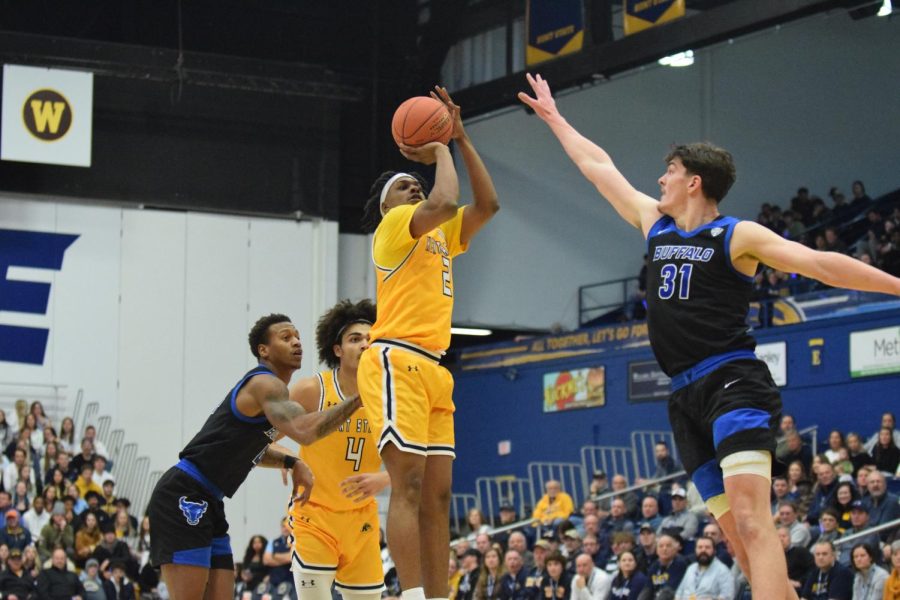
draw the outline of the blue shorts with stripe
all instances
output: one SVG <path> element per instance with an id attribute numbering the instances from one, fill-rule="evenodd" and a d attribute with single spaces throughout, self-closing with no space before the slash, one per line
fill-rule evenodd
<path id="1" fill-rule="evenodd" d="M 754 358 L 738 358 L 716 364 L 714 369 L 703 373 L 696 379 L 674 377 L 673 382 L 681 381 L 685 383 L 673 392 L 668 403 L 669 418 L 682 463 L 705 500 L 724 491 L 719 464 L 723 458 L 738 452 L 757 450 L 775 452 L 777 429 L 781 418 L 782 406 L 780 394 L 766 363 Z"/>
<path id="2" fill-rule="evenodd" d="M 153 532 L 153 541 L 150 554 L 151 563 L 156 567 L 166 564 L 182 564 L 214 569 L 233 570 L 233 558 L 221 493 L 204 478 L 194 466 L 185 460 L 170 469 L 161 477 L 152 494 L 147 510 Z"/>

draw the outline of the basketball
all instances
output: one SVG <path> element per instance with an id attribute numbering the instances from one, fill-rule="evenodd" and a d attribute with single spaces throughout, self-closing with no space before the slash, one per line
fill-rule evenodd
<path id="1" fill-rule="evenodd" d="M 398 145 L 402 143 L 411 146 L 417 146 L 436 141 L 446 144 L 451 139 L 453 124 L 449 112 L 443 103 L 430 97 L 422 96 L 417 96 L 404 101 L 394 113 L 392 121 L 392 134 L 395 141 Z"/>

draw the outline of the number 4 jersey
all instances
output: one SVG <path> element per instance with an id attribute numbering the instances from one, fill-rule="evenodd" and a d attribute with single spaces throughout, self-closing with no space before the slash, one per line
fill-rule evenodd
<path id="1" fill-rule="evenodd" d="M 687 370 L 706 358 L 734 351 L 754 350 L 756 342 L 750 335 L 746 320 L 753 286 L 753 278 L 738 272 L 732 264 L 729 244 L 738 219 L 723 216 L 690 232 L 680 230 L 671 217 L 664 216 L 651 227 L 647 237 L 649 261 L 647 287 L 647 310 L 650 341 L 657 360 L 665 373 L 671 376 Z"/>
<path id="2" fill-rule="evenodd" d="M 344 511 L 362 508 L 376 501 L 372 498 L 356 504 L 341 493 L 341 482 L 349 476 L 362 473 L 376 472 L 380 470 L 380 461 L 374 439 L 363 408 L 359 408 L 334 432 L 309 445 L 301 446 L 300 455 L 313 472 L 316 481 L 309 502 L 334 511 Z M 346 400 L 340 388 L 336 369 L 317 374 L 320 386 L 319 410 L 324 410 Z M 291 509 L 297 519 L 304 509 L 296 502 Z"/>

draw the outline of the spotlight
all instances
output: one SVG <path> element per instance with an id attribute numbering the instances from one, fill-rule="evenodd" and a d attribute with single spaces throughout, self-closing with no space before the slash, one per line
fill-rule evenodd
<path id="1" fill-rule="evenodd" d="M 888 16 L 892 14 L 893 10 L 892 4 L 892 0 L 883 0 L 882 5 L 876 14 L 880 17 Z"/>
<path id="2" fill-rule="evenodd" d="M 684 67 L 692 65 L 694 62 L 694 54 L 692 50 L 688 50 L 683 52 L 682 52 L 659 59 L 658 63 L 663 66 L 680 67 Z M 891 0 L 885 0 L 889 2 Z"/>

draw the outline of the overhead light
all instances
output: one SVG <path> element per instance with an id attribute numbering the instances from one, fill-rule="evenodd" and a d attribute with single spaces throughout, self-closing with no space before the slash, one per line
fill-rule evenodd
<path id="1" fill-rule="evenodd" d="M 659 59 L 658 63 L 663 66 L 680 67 L 684 67 L 692 65 L 694 62 L 694 54 L 692 50 L 688 50 Z M 890 0 L 886 0 L 886 2 L 890 2 Z"/>
<path id="2" fill-rule="evenodd" d="M 487 336 L 493 334 L 492 330 L 480 328 L 452 327 L 451 328 L 451 335 Z"/>
<path id="3" fill-rule="evenodd" d="M 882 17 L 891 15 L 893 11 L 892 0 L 883 0 L 882 7 L 877 11 L 877 16 Z"/>

